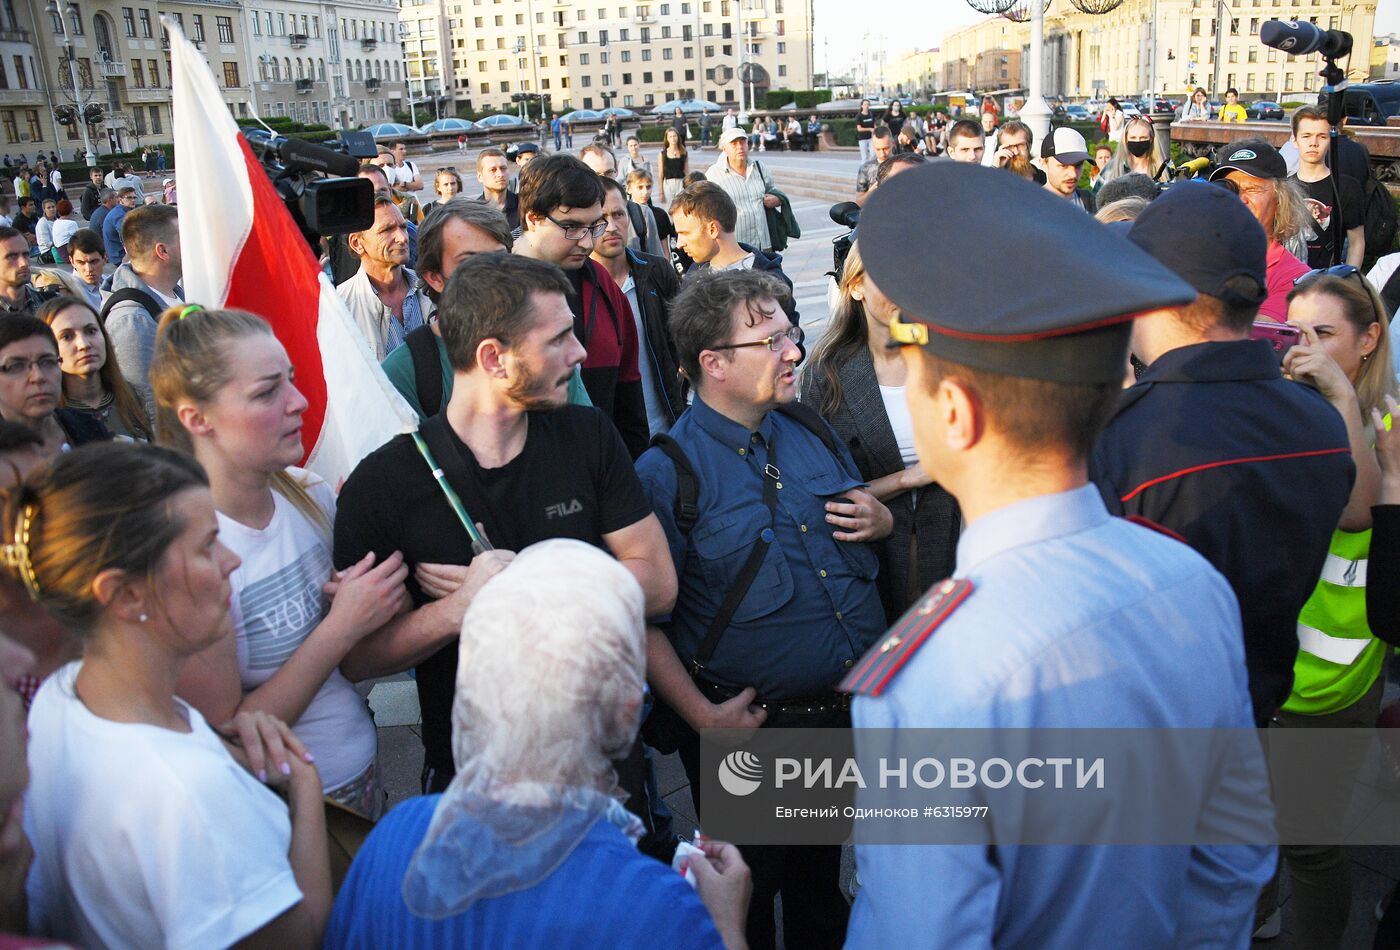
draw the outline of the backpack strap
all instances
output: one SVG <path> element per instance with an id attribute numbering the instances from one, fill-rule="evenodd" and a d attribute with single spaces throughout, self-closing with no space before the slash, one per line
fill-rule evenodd
<path id="1" fill-rule="evenodd" d="M 651 440 L 651 445 L 660 449 L 671 461 L 675 469 L 677 484 L 677 491 L 673 512 L 678 530 L 684 535 L 689 535 L 698 518 L 698 505 L 699 481 L 694 469 L 685 453 L 674 439 L 665 434 L 658 434 Z"/>
<path id="2" fill-rule="evenodd" d="M 1383 302 L 1392 314 L 1400 312 L 1400 266 L 1397 266 L 1382 288 L 1380 294 Z"/>
<path id="3" fill-rule="evenodd" d="M 414 373 L 416 394 L 425 417 L 435 416 L 441 409 L 444 395 L 436 340 L 429 326 L 425 325 L 414 329 L 407 334 L 404 341 L 408 347 Z"/>
<path id="4" fill-rule="evenodd" d="M 633 231 L 637 235 L 639 247 L 645 247 L 648 235 L 648 229 L 645 222 L 644 213 L 641 206 L 629 200 L 626 204 Z"/>
<path id="5" fill-rule="evenodd" d="M 132 287 L 115 290 L 104 303 L 99 316 L 100 322 L 104 324 L 110 312 L 116 304 L 132 301 L 139 303 L 148 313 L 154 322 L 159 322 L 160 314 L 166 309 L 156 298 L 142 290 Z"/>

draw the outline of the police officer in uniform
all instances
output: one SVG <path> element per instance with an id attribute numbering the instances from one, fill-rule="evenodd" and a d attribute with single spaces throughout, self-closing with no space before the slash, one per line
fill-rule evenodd
<path id="1" fill-rule="evenodd" d="M 1252 725 L 1237 603 L 1226 581 L 1190 547 L 1156 530 L 1111 517 L 1086 473 L 1086 457 L 1114 403 L 1125 372 L 1132 314 L 1193 300 L 1194 290 L 1126 240 L 1025 180 L 976 166 L 942 162 L 911 170 L 880 187 L 861 216 L 861 241 L 870 279 L 901 312 L 890 324 L 891 343 L 902 347 L 917 453 L 925 471 L 957 498 L 966 520 L 953 577 L 934 587 L 854 668 L 842 685 L 852 692 L 857 747 L 863 728 L 1247 728 Z M 1255 897 L 1273 871 L 1274 848 L 1258 846 L 1017 846 L 1018 817 L 1001 816 L 978 845 L 856 845 L 860 889 L 849 924 L 848 947 L 889 947 L 916 939 L 938 946 L 1076 950 L 1088 947 L 1245 947 L 1249 944 Z M 1237 813 L 1270 813 L 1262 769 L 1243 776 L 1224 771 L 1172 789 L 1173 802 L 1193 809 L 1201 827 L 1216 827 Z M 1005 276 L 1004 259 L 1025 267 L 1014 290 L 989 301 L 982 289 Z M 945 293 L 927 294 L 928 261 L 973 261 L 939 272 Z M 963 222 L 958 230 L 925 227 L 936 218 Z M 1005 228 L 1007 220 L 1034 220 L 1034 229 Z"/>

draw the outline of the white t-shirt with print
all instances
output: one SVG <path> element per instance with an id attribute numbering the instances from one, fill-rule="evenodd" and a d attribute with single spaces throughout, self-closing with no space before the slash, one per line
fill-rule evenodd
<path id="1" fill-rule="evenodd" d="M 237 763 L 197 711 L 179 702 L 192 731 L 186 734 L 147 724 L 114 722 L 94 715 L 75 694 L 74 683 L 82 663 L 76 660 L 55 672 L 39 690 L 28 717 L 30 785 L 25 804 L 25 830 L 36 854 L 27 885 L 31 926 L 36 933 L 86 947 L 204 948 L 229 946 L 260 928 L 302 900 L 288 857 L 292 829 L 285 804 Z"/>
<path id="2" fill-rule="evenodd" d="M 292 655 L 324 617 L 329 608 L 321 588 L 332 576 L 331 538 L 284 497 L 274 491 L 275 509 L 270 523 L 258 531 L 218 513 L 219 540 L 239 556 L 242 563 L 229 578 L 233 589 L 231 615 L 236 632 L 238 665 L 242 689 L 246 694 L 266 682 Z M 359 777 L 376 760 L 377 734 L 368 706 L 338 669 L 324 683 L 293 728 L 314 756 L 326 791 L 334 790 Z M 327 483 L 302 469 L 290 468 L 287 473 L 307 486 L 308 492 L 333 524 L 335 496 Z"/>

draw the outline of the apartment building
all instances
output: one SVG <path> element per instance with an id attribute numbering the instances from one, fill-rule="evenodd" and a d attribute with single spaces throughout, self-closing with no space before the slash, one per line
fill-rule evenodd
<path id="1" fill-rule="evenodd" d="M 1349 61 L 1348 78 L 1355 81 L 1367 76 L 1376 5 L 1374 0 L 1244 0 L 1228 7 L 1228 22 L 1217 22 L 1218 5 L 1209 0 L 1129 0 L 1105 15 L 1090 15 L 1058 2 L 1045 17 L 1045 95 L 1085 98 L 1101 94 L 1144 94 L 1151 86 L 1159 94 L 1179 96 L 1198 85 L 1210 89 L 1215 83 L 1217 31 L 1220 27 L 1219 92 L 1233 86 L 1249 99 L 1317 92 L 1321 62 L 1318 56 L 1292 57 L 1263 45 L 1258 38 L 1263 23 L 1270 19 L 1302 19 L 1326 29 L 1342 29 L 1354 35 L 1357 53 Z M 1024 88 L 1024 68 L 1017 68 L 1018 81 L 1002 86 L 977 67 L 990 54 L 999 74 L 1001 57 L 1029 48 L 1029 26 L 993 17 L 945 36 L 940 47 L 942 89 Z"/>
<path id="2" fill-rule="evenodd" d="M 245 4 L 242 19 L 247 36 L 253 107 L 263 116 L 286 116 L 304 122 L 347 127 L 389 121 L 405 100 L 404 66 L 399 41 L 398 6 L 391 0 L 272 0 Z"/>
<path id="3" fill-rule="evenodd" d="M 810 89 L 813 63 L 812 0 L 548 0 L 409 0 L 400 11 L 410 83 L 422 82 L 428 91 L 437 89 L 454 104 L 486 111 L 516 111 L 513 95 L 524 93 L 548 97 L 553 111 L 614 106 L 642 109 L 682 97 L 735 105 L 776 88 Z"/>

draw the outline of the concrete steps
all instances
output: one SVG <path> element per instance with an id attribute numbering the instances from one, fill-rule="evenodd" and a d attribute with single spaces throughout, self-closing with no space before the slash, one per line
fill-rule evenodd
<path id="1" fill-rule="evenodd" d="M 792 198 L 801 197 L 834 204 L 841 201 L 853 200 L 855 195 L 855 175 L 839 175 L 773 168 L 772 174 L 777 187 Z"/>

